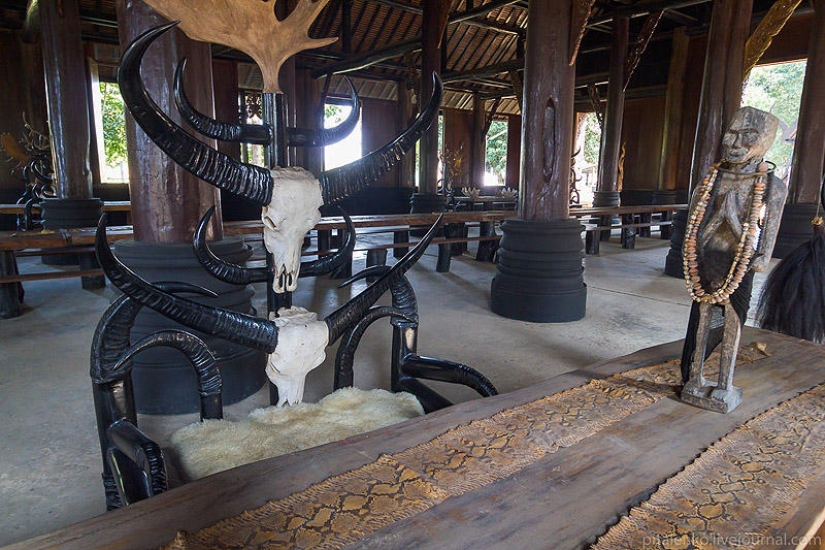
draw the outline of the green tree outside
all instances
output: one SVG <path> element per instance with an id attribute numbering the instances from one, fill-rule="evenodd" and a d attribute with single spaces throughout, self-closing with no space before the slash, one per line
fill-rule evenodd
<path id="1" fill-rule="evenodd" d="M 123 101 L 116 83 L 110 82 L 100 82 L 100 86 L 102 109 L 102 121 L 104 142 L 105 164 L 110 167 L 115 168 L 127 160 L 127 151 L 125 121 L 125 110 Z"/>
<path id="2" fill-rule="evenodd" d="M 805 61 L 755 67 L 752 71 L 744 90 L 741 104 L 755 107 L 772 113 L 780 119 L 780 129 L 774 142 L 765 158 L 777 165 L 777 176 L 784 177 L 790 164 L 793 152 L 796 125 L 798 118 L 806 65 Z"/>

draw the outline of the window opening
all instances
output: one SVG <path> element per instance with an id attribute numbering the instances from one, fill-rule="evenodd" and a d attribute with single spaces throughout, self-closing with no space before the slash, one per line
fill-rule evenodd
<path id="1" fill-rule="evenodd" d="M 485 140 L 485 165 L 484 186 L 504 186 L 506 179 L 507 151 L 508 125 L 507 121 L 493 120 L 490 125 Z"/>
<path id="2" fill-rule="evenodd" d="M 324 147 L 325 163 L 325 169 L 335 168 L 355 161 L 362 157 L 362 133 L 361 118 L 353 130 L 347 137 L 336 143 Z M 346 119 L 349 115 L 352 109 L 351 105 L 339 105 L 331 103 L 326 103 L 324 107 L 324 128 L 330 128 L 335 127 Z"/>
<path id="3" fill-rule="evenodd" d="M 773 145 L 765 155 L 765 159 L 776 164 L 776 176 L 785 179 L 789 176 L 798 121 L 802 90 L 806 66 L 806 60 L 754 67 L 750 74 L 742 95 L 742 105 L 752 106 L 772 113 L 780 119 L 780 127 Z"/>

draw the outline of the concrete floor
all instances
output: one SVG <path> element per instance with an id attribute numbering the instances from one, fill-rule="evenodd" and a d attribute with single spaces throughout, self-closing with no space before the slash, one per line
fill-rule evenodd
<path id="1" fill-rule="evenodd" d="M 0 545 L 23 540 L 105 512 L 100 473 L 100 461 L 88 368 L 90 343 L 97 322 L 113 295 L 113 290 L 83 291 L 77 278 L 26 283 L 26 312 L 21 318 L 0 320 L 0 534 Z M 636 251 L 623 250 L 614 242 L 603 244 L 600 257 L 586 257 L 585 280 L 588 286 L 587 314 L 583 320 L 564 324 L 536 324 L 505 319 L 490 313 L 488 302 L 494 264 L 476 262 L 470 254 L 454 259 L 450 274 L 435 273 L 436 250 L 433 246 L 408 275 L 418 295 L 421 326 L 418 351 L 423 354 L 463 362 L 483 372 L 504 393 L 604 359 L 626 354 L 647 347 L 684 337 L 690 302 L 682 280 L 662 275 L 668 242 L 657 239 L 637 239 Z M 356 358 L 356 385 L 360 387 L 388 387 L 389 325 L 380 322 L 366 334 Z M 322 278 L 303 280 L 294 302 L 324 316 L 364 286 L 338 291 L 337 282 Z M 327 361 L 309 375 L 305 399 L 313 402 L 331 390 L 334 351 L 329 351 Z M 141 427 L 162 443 L 173 428 L 195 420 L 192 414 L 173 417 L 141 417 Z M 251 409 L 268 404 L 267 388 L 226 410 L 228 418 L 244 417 Z M 476 398 L 470 390 L 439 387 L 448 397 L 458 401 Z M 257 289 L 256 308 L 265 312 L 263 291 Z M 757 276 L 755 297 L 765 277 Z M 355 270 L 364 266 L 362 258 L 356 260 Z M 23 263 L 22 273 L 34 267 Z"/>

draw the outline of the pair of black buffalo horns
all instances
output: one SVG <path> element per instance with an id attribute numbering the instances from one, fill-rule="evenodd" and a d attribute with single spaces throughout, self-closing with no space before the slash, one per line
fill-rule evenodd
<path id="1" fill-rule="evenodd" d="M 147 31 L 138 37 L 123 54 L 118 74 L 118 81 L 125 104 L 140 127 L 172 160 L 201 179 L 226 191 L 264 206 L 270 203 L 275 185 L 269 169 L 240 162 L 210 147 L 189 134 L 163 113 L 147 92 L 140 77 L 140 65 L 144 54 L 153 41 L 178 23 L 170 23 Z M 403 156 L 428 129 L 438 114 L 443 91 L 440 79 L 434 74 L 433 93 L 427 105 L 412 124 L 396 139 L 363 158 L 348 165 L 322 172 L 319 177 L 324 204 L 332 204 L 357 193 L 395 166 Z"/>
<path id="2" fill-rule="evenodd" d="M 273 321 L 199 303 L 167 292 L 145 281 L 117 259 L 109 247 L 106 236 L 106 213 L 99 220 L 95 243 L 97 258 L 107 277 L 119 289 L 137 302 L 158 312 L 170 319 L 193 329 L 248 347 L 271 353 L 277 348 L 278 328 Z M 375 282 L 325 319 L 329 332 L 329 344 L 333 343 L 364 317 L 375 302 L 389 289 L 400 282 L 404 275 L 419 259 L 441 226 L 442 216 L 415 247 Z"/>

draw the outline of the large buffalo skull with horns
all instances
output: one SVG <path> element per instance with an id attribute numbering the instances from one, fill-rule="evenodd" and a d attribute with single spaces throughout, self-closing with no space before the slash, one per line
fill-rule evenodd
<path id="1" fill-rule="evenodd" d="M 177 23 L 170 23 L 147 31 L 136 39 L 122 56 L 118 79 L 124 101 L 137 123 L 150 138 L 177 163 L 208 183 L 261 205 L 265 247 L 273 257 L 273 289 L 279 293 L 295 291 L 300 270 L 317 273 L 319 267 L 310 261 L 301 266 L 300 249 L 304 236 L 320 219 L 319 206 L 333 204 L 360 191 L 396 165 L 403 156 L 428 129 L 438 112 L 443 91 L 438 76 L 433 74 L 434 90 L 429 102 L 412 124 L 396 139 L 354 163 L 323 172 L 317 177 L 302 168 L 265 168 L 240 162 L 203 143 L 184 130 L 162 112 L 146 91 L 140 76 L 140 62 L 151 43 Z M 199 133 L 217 139 L 273 145 L 278 137 L 269 125 L 243 125 L 218 122 L 196 111 L 187 100 L 181 81 L 184 63 L 178 67 L 175 89 L 176 103 L 183 118 Z M 199 240 L 199 255 L 216 276 L 235 283 L 263 281 L 268 277 L 263 269 L 257 271 L 225 264 L 210 258 L 203 236 L 206 224 L 202 222 Z M 351 130 L 357 120 L 357 113 L 335 129 L 317 131 L 295 128 L 286 129 L 283 137 L 288 145 L 321 146 L 339 139 Z M 327 266 L 342 261 L 348 251 L 344 245 L 336 257 L 318 259 Z M 353 102 L 357 108 L 357 97 L 352 89 Z"/>

